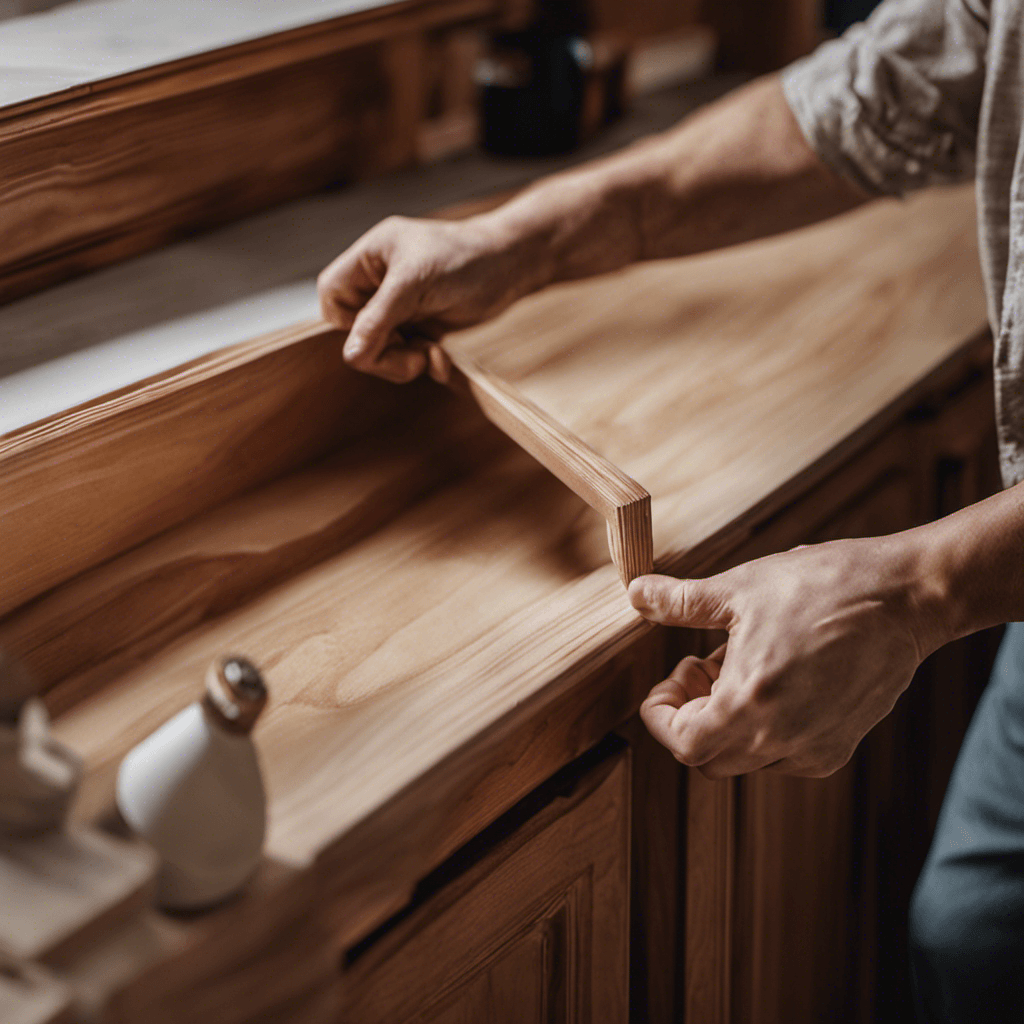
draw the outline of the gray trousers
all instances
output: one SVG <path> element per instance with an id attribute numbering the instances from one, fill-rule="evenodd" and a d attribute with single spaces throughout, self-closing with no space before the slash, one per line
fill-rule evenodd
<path id="1" fill-rule="evenodd" d="M 944 801 L 930 852 L 914 892 L 910 912 L 911 965 L 919 1018 L 928 1024 L 1022 1024 L 1024 1020 L 1024 623 L 1008 625 L 991 677 L 964 740 Z"/>

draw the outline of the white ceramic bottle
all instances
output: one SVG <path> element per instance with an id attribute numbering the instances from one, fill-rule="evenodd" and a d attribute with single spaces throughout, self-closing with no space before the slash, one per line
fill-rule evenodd
<path id="1" fill-rule="evenodd" d="M 218 660 L 208 671 L 204 696 L 175 716 L 129 752 L 120 765 L 116 787 L 117 806 L 127 824 L 154 847 L 163 860 L 158 878 L 157 903 L 166 909 L 196 909 L 216 903 L 239 890 L 259 864 L 265 831 L 266 797 L 254 743 L 249 734 L 267 700 L 267 690 L 259 671 L 245 658 L 231 656 Z"/>

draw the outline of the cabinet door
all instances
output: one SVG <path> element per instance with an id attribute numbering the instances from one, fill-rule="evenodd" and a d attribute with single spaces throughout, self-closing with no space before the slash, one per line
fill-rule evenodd
<path id="1" fill-rule="evenodd" d="M 346 967 L 343 1020 L 352 1024 L 595 1024 L 627 1021 L 629 827 L 629 751 L 620 751 L 584 775 L 567 796 L 558 796 L 438 891 L 398 916 Z"/>
<path id="2" fill-rule="evenodd" d="M 871 746 L 865 746 L 843 769 L 824 779 L 792 777 L 771 772 L 756 772 L 739 780 L 735 957 L 736 967 L 734 1011 L 740 1020 L 803 1022 L 856 1020 L 859 1012 L 857 992 L 868 982 L 863 973 L 871 967 L 858 955 L 862 929 L 873 930 L 860 904 L 866 882 L 865 869 L 874 870 L 875 864 L 867 859 L 874 823 L 863 816 L 871 809 L 862 807 L 858 821 L 858 774 L 865 772 L 864 759 Z M 889 533 L 912 526 L 916 506 L 912 478 L 893 471 L 808 536 L 809 542 Z"/>
<path id="3" fill-rule="evenodd" d="M 733 1021 L 776 1022 L 855 1021 L 870 998 L 872 966 L 869 951 L 875 928 L 869 888 L 875 869 L 873 838 L 877 825 L 868 806 L 862 806 L 864 766 L 877 760 L 874 747 L 868 744 L 846 768 L 823 780 L 791 777 L 772 772 L 756 772 L 738 779 L 711 782 L 693 770 L 687 777 L 686 930 L 685 1017 L 709 1024 Z M 887 460 L 886 447 L 842 475 L 863 484 L 849 491 L 840 475 L 820 486 L 815 500 L 802 503 L 750 544 L 749 558 L 798 543 L 889 533 L 914 524 L 916 503 L 915 478 Z M 703 641 L 706 653 L 724 638 L 709 634 Z"/>

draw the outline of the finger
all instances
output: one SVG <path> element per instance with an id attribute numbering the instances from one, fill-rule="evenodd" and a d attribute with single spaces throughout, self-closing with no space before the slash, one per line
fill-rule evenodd
<path id="1" fill-rule="evenodd" d="M 721 673 L 728 646 L 728 642 L 721 645 L 709 655 L 702 660 L 706 669 L 714 680 L 718 679 Z"/>
<path id="2" fill-rule="evenodd" d="M 701 764 L 696 766 L 709 779 L 717 780 L 751 773 L 771 766 L 779 762 L 772 761 L 770 755 L 756 754 L 743 750 L 734 750 L 730 748 L 722 751 L 716 756 Z"/>
<path id="3" fill-rule="evenodd" d="M 356 317 L 344 346 L 344 358 L 359 369 L 374 372 L 374 365 L 387 347 L 404 348 L 404 340 L 396 329 L 415 314 L 419 299 L 418 290 L 412 283 L 390 273 Z"/>
<path id="4" fill-rule="evenodd" d="M 728 593 L 719 576 L 706 579 L 677 579 L 673 577 L 655 574 L 635 578 L 629 586 L 629 597 L 635 609 L 648 620 L 667 625 L 701 628 L 731 628 L 732 616 L 728 603 Z"/>
<path id="5" fill-rule="evenodd" d="M 729 741 L 732 723 L 723 703 L 713 695 L 695 697 L 686 701 L 684 684 L 680 681 L 672 681 L 671 678 L 655 688 L 641 707 L 641 717 L 652 736 L 670 750 L 678 761 L 690 766 L 699 766 L 710 761 L 724 749 Z"/>
<path id="6" fill-rule="evenodd" d="M 847 765 L 853 756 L 853 749 L 847 750 L 840 746 L 830 748 L 807 750 L 800 753 L 780 758 L 764 766 L 765 770 L 776 772 L 780 774 L 812 778 L 822 778 L 832 775 Z"/>
<path id="7" fill-rule="evenodd" d="M 668 678 L 653 688 L 647 698 L 648 702 L 662 701 L 666 698 L 677 706 L 695 698 L 711 696 L 713 682 L 717 679 L 720 671 L 720 665 L 708 662 L 695 656 L 688 656 L 677 664 Z"/>
<path id="8" fill-rule="evenodd" d="M 384 350 L 370 369 L 371 372 L 394 383 L 408 383 L 423 373 L 428 367 L 427 353 L 421 348 L 407 347 L 402 343 Z"/>
<path id="9" fill-rule="evenodd" d="M 344 252 L 319 274 L 317 281 L 318 296 L 322 314 L 327 321 L 343 329 L 349 328 L 358 312 L 376 291 L 384 277 L 386 265 L 380 258 L 367 252 L 364 244 L 357 243 Z"/>

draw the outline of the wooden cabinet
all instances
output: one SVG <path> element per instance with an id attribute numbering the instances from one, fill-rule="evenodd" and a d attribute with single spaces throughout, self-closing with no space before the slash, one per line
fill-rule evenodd
<path id="1" fill-rule="evenodd" d="M 926 662 L 893 713 L 874 729 L 845 768 L 825 779 L 801 779 L 763 771 L 737 780 L 710 782 L 694 771 L 686 772 L 687 810 L 685 977 L 685 1019 L 708 1022 L 912 1020 L 906 961 L 906 914 L 911 890 L 923 860 L 952 763 L 994 655 L 994 637 L 982 634 L 943 649 Z M 805 498 L 784 510 L 725 561 L 730 564 L 796 544 L 896 532 L 978 500 L 997 488 L 991 385 L 986 372 L 968 368 L 950 389 L 914 412 Z M 707 636 L 695 650 L 704 654 L 722 639 Z M 689 653 L 687 637 L 673 654 Z"/>
<path id="2" fill-rule="evenodd" d="M 342 1020 L 358 1024 L 624 1024 L 628 1014 L 627 983 L 628 960 L 630 759 L 622 750 L 590 770 L 493 846 L 493 832 L 505 830 L 522 812 L 515 809 L 423 883 L 413 904 L 349 954 L 345 972 Z M 566 784 L 558 777 L 540 791 L 541 798 Z M 537 802 L 537 794 L 526 802 L 527 811 Z"/>
<path id="3" fill-rule="evenodd" d="M 211 657 L 236 649 L 266 667 L 273 698 L 257 734 L 271 799 L 264 871 L 235 903 L 183 921 L 143 915 L 148 945 L 125 934 L 73 969 L 76 988 L 92 993 L 109 1023 L 216 1018 L 220 1024 L 584 1021 L 731 1024 L 866 1019 L 896 984 L 881 974 L 895 960 L 900 916 L 916 850 L 899 833 L 919 805 L 930 816 L 981 666 L 944 660 L 840 774 L 823 781 L 765 775 L 714 783 L 677 765 L 645 735 L 635 716 L 642 698 L 680 656 L 717 645 L 720 637 L 654 630 L 635 614 L 607 557 L 604 522 L 520 450 L 488 429 L 478 410 L 426 383 L 398 393 L 345 368 L 334 331 L 254 340 L 0 440 L 4 571 L 0 586 L 0 643 L 23 655 L 47 689 L 58 736 L 86 757 L 81 815 L 108 821 L 111 781 L 125 750 L 194 698 Z M 552 288 L 494 323 L 493 351 L 511 359 L 544 342 L 520 378 L 538 403 L 565 399 L 559 418 L 653 488 L 659 569 L 694 576 L 809 541 L 897 530 L 983 494 L 982 454 L 991 440 L 980 286 L 971 276 L 975 222 L 967 194 L 951 190 L 905 204 L 879 204 L 821 229 L 676 265 L 662 260 L 605 280 Z M 617 407 L 581 404 L 579 390 L 599 368 Z M 579 766 L 617 728 L 633 749 Z M 832 287 L 837 274 L 856 282 L 843 298 Z"/>

